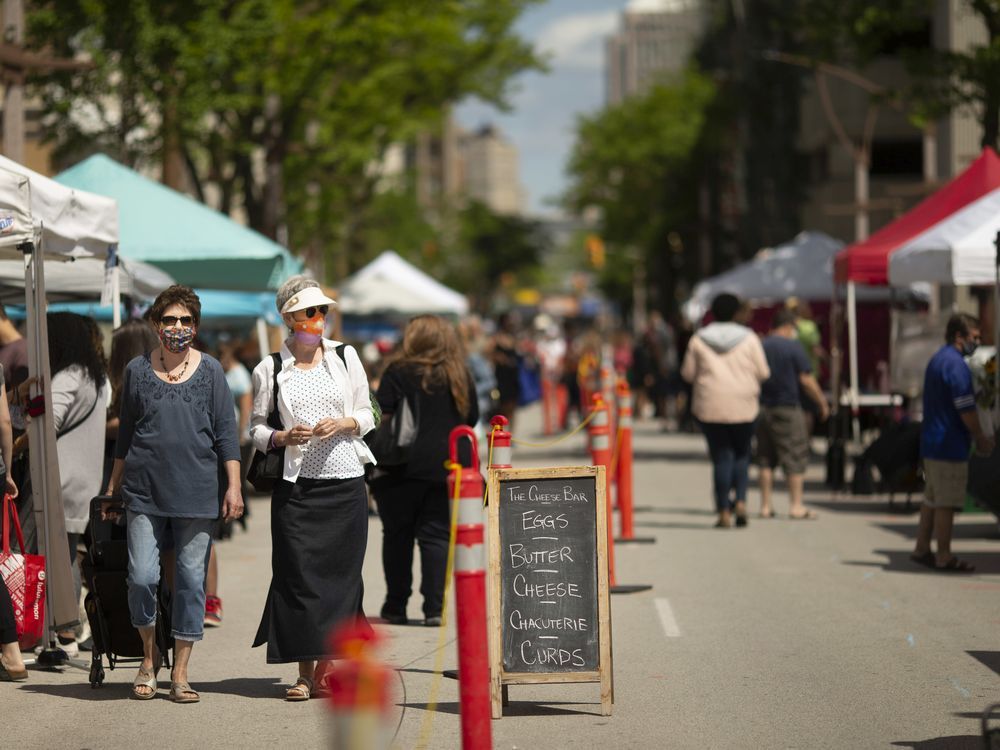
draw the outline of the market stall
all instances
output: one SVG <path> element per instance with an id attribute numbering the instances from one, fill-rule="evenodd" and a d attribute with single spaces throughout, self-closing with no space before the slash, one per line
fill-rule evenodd
<path id="1" fill-rule="evenodd" d="M 51 397 L 47 332 L 45 321 L 46 290 L 44 258 L 105 258 L 118 241 L 118 209 L 113 200 L 64 186 L 0 156 L 0 258 L 21 259 L 25 302 L 27 311 L 26 328 L 30 375 L 39 378 L 31 393 L 48 403 Z M 54 428 L 50 419 L 33 419 L 28 426 L 31 485 L 40 544 L 46 559 L 47 601 L 46 644 L 52 643 L 51 633 L 77 623 L 78 613 L 68 551 Z"/>

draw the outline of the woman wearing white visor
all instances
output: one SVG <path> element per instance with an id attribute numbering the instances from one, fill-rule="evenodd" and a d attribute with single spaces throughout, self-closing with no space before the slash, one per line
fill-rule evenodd
<path id="1" fill-rule="evenodd" d="M 328 313 L 336 303 L 324 294 L 316 281 L 298 275 L 288 280 L 277 292 L 276 304 L 290 333 L 279 352 L 262 360 L 253 371 L 254 401 L 250 433 L 257 450 L 264 452 L 284 449 L 283 473 L 274 486 L 271 505 L 272 579 L 254 647 L 267 643 L 267 663 L 299 663 L 298 679 L 285 695 L 288 701 L 308 700 L 323 683 L 331 657 L 328 644 L 329 634 L 341 624 L 357 618 L 364 623 L 362 567 L 367 541 L 368 523 L 364 465 L 375 460 L 361 437 L 374 427 L 367 376 L 354 348 L 323 337 Z M 273 394 L 277 382 L 277 411 L 279 430 L 267 423 L 275 403 Z"/>

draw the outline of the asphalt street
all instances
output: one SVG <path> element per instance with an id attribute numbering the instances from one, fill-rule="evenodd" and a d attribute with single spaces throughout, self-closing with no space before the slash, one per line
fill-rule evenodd
<path id="1" fill-rule="evenodd" d="M 776 520 L 751 519 L 749 529 L 713 529 L 709 465 L 701 436 L 663 433 L 653 422 L 639 422 L 635 437 L 636 531 L 657 543 L 617 547 L 618 582 L 652 584 L 650 592 L 612 596 L 616 704 L 610 717 L 601 716 L 598 685 L 514 686 L 504 718 L 491 724 L 496 748 L 646 747 L 651 748 L 980 748 L 979 715 L 987 704 L 1000 701 L 1000 536 L 993 516 L 965 513 L 956 524 L 955 551 L 979 567 L 971 577 L 934 573 L 908 561 L 916 526 L 916 512 L 889 512 L 885 497 L 837 497 L 822 486 L 822 465 L 813 463 L 807 479 L 807 502 L 821 517 L 813 522 L 787 519 L 787 499 L 778 488 Z M 189 679 L 203 697 L 197 705 L 170 704 L 163 683 L 156 700 L 139 702 L 128 698 L 135 667 L 116 668 L 101 689 L 90 688 L 85 671 L 46 672 L 32 669 L 28 683 L 0 685 L 0 720 L 8 748 L 329 748 L 329 713 L 323 700 L 291 705 L 281 699 L 295 673 L 293 665 L 266 665 L 262 649 L 250 649 L 271 573 L 267 498 L 254 497 L 249 531 L 220 546 L 225 622 L 195 647 Z M 399 670 L 388 729 L 399 748 L 460 746 L 457 683 L 437 673 L 456 666 L 453 617 L 448 620 L 443 653 L 438 651 L 439 630 L 418 625 L 386 627 L 382 659 Z M 548 448 L 515 447 L 515 467 L 584 465 L 583 437 L 578 435 Z M 377 615 L 384 591 L 380 560 L 381 523 L 372 517 L 365 570 L 365 611 Z M 538 442 L 538 415 L 529 408 L 519 420 L 514 436 Z M 410 602 L 410 617 L 419 617 L 419 593 Z"/>

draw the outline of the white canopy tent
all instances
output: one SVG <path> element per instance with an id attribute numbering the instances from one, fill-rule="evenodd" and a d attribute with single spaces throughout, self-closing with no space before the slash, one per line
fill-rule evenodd
<path id="1" fill-rule="evenodd" d="M 688 320 L 694 323 L 699 322 L 707 312 L 715 296 L 727 292 L 756 303 L 773 304 L 794 296 L 806 301 L 829 300 L 833 286 L 833 264 L 836 253 L 843 247 L 843 243 L 821 232 L 806 231 L 799 234 L 792 240 L 775 248 L 767 248 L 759 251 L 753 259 L 698 284 L 682 309 Z M 859 290 L 858 299 L 864 301 L 881 301 L 890 299 L 891 292 L 888 288 L 866 287 Z M 913 291 L 926 294 L 925 284 L 923 289 Z"/>
<path id="2" fill-rule="evenodd" d="M 384 313 L 416 315 L 421 313 L 465 315 L 469 310 L 468 302 L 464 296 L 437 281 L 390 250 L 384 252 L 374 260 L 351 276 L 339 287 L 338 308 L 341 313 L 349 315 L 369 315 Z"/>
<path id="3" fill-rule="evenodd" d="M 1000 188 L 970 203 L 912 239 L 889 256 L 888 276 L 891 284 L 900 285 L 919 281 L 957 285 L 993 285 L 993 323 L 995 351 L 1000 351 Z M 1000 368 L 996 369 L 994 388 L 1000 393 Z"/>
<path id="4" fill-rule="evenodd" d="M 107 265 L 106 261 L 93 258 L 83 258 L 69 261 L 46 262 L 45 270 L 47 299 L 49 303 L 60 301 L 90 300 L 100 298 L 105 287 Z M 143 301 L 152 300 L 163 290 L 175 282 L 171 276 L 157 267 L 143 262 L 118 258 L 120 295 Z M 11 260 L 0 260 L 0 302 L 20 304 L 24 298 L 24 273 L 23 262 Z"/>
<path id="5" fill-rule="evenodd" d="M 43 257 L 94 258 L 106 257 L 118 240 L 117 204 L 110 199 L 65 187 L 0 155 L 0 258 L 21 258 L 25 301 L 27 311 L 26 332 L 30 375 L 39 378 L 32 395 L 42 395 L 46 403 L 51 401 L 47 329 L 45 323 L 45 279 Z M 47 590 L 46 645 L 52 643 L 51 632 L 73 625 L 79 618 L 69 559 L 54 427 L 50 419 L 32 419 L 28 429 L 30 450 L 30 472 L 39 540 L 46 558 Z"/>

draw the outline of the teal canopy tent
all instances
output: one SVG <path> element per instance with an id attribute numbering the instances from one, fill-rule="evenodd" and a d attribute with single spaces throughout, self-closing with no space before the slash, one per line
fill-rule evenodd
<path id="1" fill-rule="evenodd" d="M 178 282 L 199 288 L 258 291 L 277 288 L 288 277 L 301 271 L 302 264 L 280 245 L 207 206 L 145 177 L 102 154 L 90 157 L 56 176 L 56 180 L 64 185 L 115 198 L 119 205 L 120 236 L 119 253 L 123 258 L 147 262 L 164 270 Z"/>

